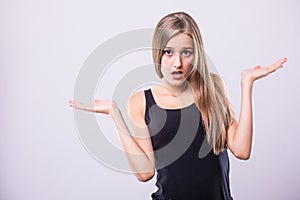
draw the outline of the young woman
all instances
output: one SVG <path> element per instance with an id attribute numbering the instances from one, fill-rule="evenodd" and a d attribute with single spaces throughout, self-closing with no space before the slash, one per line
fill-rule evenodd
<path id="1" fill-rule="evenodd" d="M 267 67 L 257 66 L 242 73 L 241 87 L 242 92 L 240 115 L 238 122 L 235 118 L 220 77 L 209 72 L 200 31 L 195 21 L 187 14 L 183 12 L 169 14 L 160 20 L 155 30 L 153 38 L 153 57 L 156 71 L 161 80 L 161 84 L 147 90 L 138 92 L 131 96 L 128 106 L 129 113 L 133 126 L 133 130 L 129 131 L 116 102 L 104 100 L 96 100 L 91 104 L 86 104 L 70 100 L 69 105 L 75 108 L 109 115 L 114 122 L 129 163 L 138 180 L 147 181 L 151 179 L 157 170 L 157 191 L 150 196 L 154 199 L 191 200 L 215 200 L 232 199 L 229 180 L 229 163 L 227 149 L 230 149 L 234 156 L 240 159 L 249 159 L 251 151 L 253 130 L 252 109 L 252 88 L 255 80 L 264 77 L 280 68 L 286 61 L 286 57 Z"/>

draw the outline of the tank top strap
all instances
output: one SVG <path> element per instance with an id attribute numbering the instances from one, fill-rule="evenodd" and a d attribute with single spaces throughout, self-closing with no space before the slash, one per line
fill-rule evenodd
<path id="1" fill-rule="evenodd" d="M 151 89 L 146 90 L 144 91 L 145 95 L 146 102 L 146 106 L 150 108 L 151 106 L 156 104 L 156 103 L 153 96 Z"/>
<path id="2" fill-rule="evenodd" d="M 153 105 L 156 105 L 156 103 L 153 96 L 151 89 L 147 89 L 149 90 L 144 90 L 145 97 L 146 103 L 145 117 L 145 121 L 147 125 L 150 123 L 150 117 L 149 113 L 150 109 Z"/>

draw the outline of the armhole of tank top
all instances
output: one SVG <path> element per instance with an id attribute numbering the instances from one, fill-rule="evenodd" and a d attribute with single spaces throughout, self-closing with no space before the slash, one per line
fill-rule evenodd
<path id="1" fill-rule="evenodd" d="M 148 94 L 147 95 L 148 91 L 147 93 L 148 90 L 144 90 L 145 105 L 144 119 L 146 124 L 148 125 L 147 118 L 149 118 L 148 113 L 148 106 L 149 102 L 148 101 L 148 96 L 147 98 Z"/>
<path id="2" fill-rule="evenodd" d="M 151 93 L 151 89 L 146 89 L 148 90 L 144 90 L 145 102 L 145 110 L 144 119 L 147 125 L 148 125 L 148 124 L 150 121 L 149 110 L 152 105 L 155 104 L 153 97 Z"/>

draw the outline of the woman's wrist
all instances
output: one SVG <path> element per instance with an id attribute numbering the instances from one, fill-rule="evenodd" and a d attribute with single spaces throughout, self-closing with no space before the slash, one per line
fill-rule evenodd
<path id="1" fill-rule="evenodd" d="M 115 101 L 111 101 L 111 108 L 110 106 L 109 112 L 108 114 L 110 118 L 115 119 L 115 116 L 120 114 L 120 110 L 116 102 Z"/>
<path id="2" fill-rule="evenodd" d="M 244 71 L 242 74 L 241 83 L 242 88 L 251 88 L 253 87 L 254 79 L 252 78 L 251 77 L 247 72 L 248 71 Z"/>

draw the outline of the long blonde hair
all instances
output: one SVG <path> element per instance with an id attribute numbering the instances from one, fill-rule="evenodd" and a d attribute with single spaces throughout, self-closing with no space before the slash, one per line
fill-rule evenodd
<path id="1" fill-rule="evenodd" d="M 226 149 L 226 138 L 229 127 L 231 125 L 233 118 L 233 113 L 232 108 L 221 79 L 218 75 L 209 72 L 203 44 L 201 34 L 198 26 L 191 16 L 183 12 L 175 12 L 167 15 L 159 21 L 154 32 L 152 44 L 152 53 L 156 71 L 159 77 L 162 78 L 163 76 L 161 72 L 161 59 L 163 55 L 163 51 L 170 39 L 180 33 L 185 33 L 191 36 L 194 42 L 194 53 L 195 57 L 193 65 L 197 69 L 192 71 L 191 75 L 186 79 L 191 85 L 194 91 L 196 104 L 201 113 L 207 137 L 208 142 L 212 145 L 214 153 L 217 155 L 225 149 Z"/>

